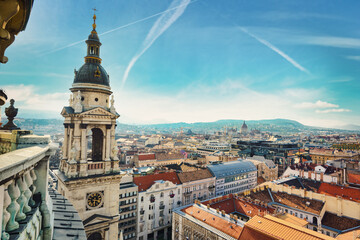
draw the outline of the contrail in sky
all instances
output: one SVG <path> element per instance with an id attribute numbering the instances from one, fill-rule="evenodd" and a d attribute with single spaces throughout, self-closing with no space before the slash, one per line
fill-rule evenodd
<path id="1" fill-rule="evenodd" d="M 107 31 L 97 35 L 101 36 L 104 35 L 105 35 L 118 30 L 131 26 L 138 23 L 143 22 L 147 20 L 163 14 L 179 8 L 185 7 L 189 4 L 197 1 L 199 0 L 196 0 L 192 1 L 182 1 L 185 2 L 181 4 L 174 7 L 171 7 L 173 4 L 166 10 L 152 15 L 135 21 L 121 26 L 115 28 Z M 88 39 L 84 39 L 79 41 L 78 41 L 59 48 L 48 51 L 39 55 L 41 56 L 56 52 L 62 50 L 76 45 L 82 43 Z"/>
<path id="2" fill-rule="evenodd" d="M 308 74 L 310 74 L 310 73 L 307 69 L 302 66 L 289 56 L 266 40 L 260 38 L 250 32 L 246 29 L 242 27 L 239 27 L 239 29 L 243 32 L 247 34 L 258 41 L 277 53 L 285 59 L 295 67 L 304 72 Z"/>
<path id="3" fill-rule="evenodd" d="M 128 65 L 123 76 L 121 88 L 122 89 L 128 77 L 129 73 L 136 62 L 145 52 L 156 40 L 160 36 L 183 14 L 186 8 L 191 2 L 190 0 L 174 0 L 166 11 L 164 11 L 162 15 L 158 18 L 150 30 L 148 34 L 143 42 L 141 47 L 131 60 Z M 173 10 L 175 11 L 168 11 Z"/>

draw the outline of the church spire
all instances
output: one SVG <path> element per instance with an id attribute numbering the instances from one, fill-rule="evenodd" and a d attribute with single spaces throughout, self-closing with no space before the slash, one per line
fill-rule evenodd
<path id="1" fill-rule="evenodd" d="M 100 49 L 101 43 L 98 36 L 96 29 L 96 16 L 95 12 L 98 9 L 94 8 L 93 22 L 92 26 L 93 28 L 90 35 L 89 36 L 87 41 L 86 39 L 87 49 L 87 55 L 85 58 L 85 62 L 88 63 L 96 63 L 100 64 L 101 62 L 100 53 Z"/>
<path id="2" fill-rule="evenodd" d="M 93 18 L 94 22 L 92 25 L 93 27 L 93 29 L 91 33 L 93 34 L 97 34 L 96 29 L 96 13 L 97 9 L 95 8 L 93 8 L 94 12 Z"/>

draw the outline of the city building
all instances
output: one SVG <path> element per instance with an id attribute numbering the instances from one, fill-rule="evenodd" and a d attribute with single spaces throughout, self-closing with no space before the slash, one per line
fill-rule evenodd
<path id="1" fill-rule="evenodd" d="M 250 220 L 246 223 L 243 229 L 239 238 L 241 240 L 257 240 L 262 239 L 262 240 L 285 239 L 293 239 L 324 240 L 334 240 L 334 238 L 305 228 L 296 224 L 278 218 L 270 215 L 263 216 L 255 216 Z"/>
<path id="2" fill-rule="evenodd" d="M 181 153 L 177 152 L 179 153 L 153 153 L 139 154 L 134 156 L 134 162 L 136 167 L 155 166 L 163 166 L 171 164 L 180 164 L 185 161 L 185 156 Z"/>
<path id="3" fill-rule="evenodd" d="M 269 181 L 276 180 L 278 177 L 278 168 L 274 163 L 272 160 L 265 159 L 265 157 L 261 156 L 252 156 L 254 157 L 249 157 L 245 159 L 249 161 L 250 161 L 256 166 L 257 170 L 257 176 L 258 178 L 261 177 L 265 179 L 265 181 Z"/>
<path id="4" fill-rule="evenodd" d="M 246 121 L 244 121 L 241 127 L 240 133 L 244 135 L 246 135 L 248 132 L 248 127 L 245 122 Z"/>
<path id="5" fill-rule="evenodd" d="M 330 240 L 334 238 L 328 236 L 306 228 L 306 221 L 288 214 L 274 214 L 275 209 L 265 203 L 257 202 L 253 202 L 242 197 L 231 194 L 230 195 L 217 198 L 212 202 L 208 201 L 202 203 L 198 201 L 194 204 L 175 209 L 173 213 L 173 218 L 172 239 L 176 240 L 185 239 L 189 239 L 236 240 L 269 240 L 282 239 L 287 240 L 300 239 L 323 240 Z"/>
<path id="6" fill-rule="evenodd" d="M 136 239 L 137 223 L 137 206 L 138 192 L 138 188 L 133 182 L 133 176 L 130 174 L 126 174 L 121 177 L 119 196 L 119 214 L 120 214 L 118 226 L 119 226 L 119 233 L 122 233 L 124 239 L 131 240 Z"/>
<path id="7" fill-rule="evenodd" d="M 255 166 L 252 162 L 244 160 L 239 160 L 230 162 L 222 163 L 214 163 L 207 166 L 211 173 L 216 177 L 215 190 L 216 196 L 220 196 L 225 195 L 231 193 L 236 193 L 245 191 L 254 187 L 257 185 L 257 170 Z"/>
<path id="8" fill-rule="evenodd" d="M 329 149 L 321 148 L 316 148 L 311 150 L 310 150 L 309 154 L 314 164 L 326 164 L 327 161 L 332 160 L 342 159 L 349 160 L 360 160 L 360 154 L 358 151 L 346 150 Z"/>
<path id="9" fill-rule="evenodd" d="M 69 106 L 64 107 L 61 113 L 64 118 L 64 139 L 62 151 L 62 157 L 59 170 L 54 171 L 58 179 L 58 191 L 72 203 L 82 219 L 88 239 L 117 239 L 119 235 L 118 223 L 119 219 L 119 196 L 121 175 L 119 173 L 119 161 L 117 157 L 118 150 L 115 141 L 115 133 L 116 119 L 120 116 L 115 111 L 113 98 L 109 82 L 109 76 L 101 65 L 100 50 L 101 43 L 96 31 L 95 14 L 93 28 L 86 42 L 87 46 L 87 53 L 84 64 L 79 70 L 75 70 L 75 77 L 72 85 Z M 91 150 L 87 150 L 90 144 Z"/>
<path id="10" fill-rule="evenodd" d="M 209 198 L 215 197 L 215 178 L 208 169 L 201 169 L 193 171 L 186 172 L 182 172 L 177 174 L 180 181 L 182 185 L 182 201 L 184 205 L 191 204 L 189 203 L 194 203 L 196 199 L 201 200 L 205 200 Z"/>
<path id="11" fill-rule="evenodd" d="M 138 240 L 167 239 L 171 239 L 171 233 L 172 211 L 175 208 L 180 206 L 182 198 L 181 196 L 182 188 L 180 180 L 175 172 L 169 172 L 165 173 L 155 174 L 145 176 L 135 177 L 134 182 L 138 187 L 138 217 L 137 230 Z"/>
<path id="12" fill-rule="evenodd" d="M 307 179 L 324 182 L 330 183 L 343 184 L 344 182 L 344 176 L 345 172 L 344 169 L 340 169 L 330 166 L 311 164 L 302 164 L 298 163 L 300 164 L 295 164 L 288 167 L 286 169 L 282 175 L 281 178 L 287 177 L 294 176 Z"/>

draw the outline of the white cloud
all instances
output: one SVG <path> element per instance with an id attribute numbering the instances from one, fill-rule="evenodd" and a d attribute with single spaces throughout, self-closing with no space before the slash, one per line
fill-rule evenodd
<path id="1" fill-rule="evenodd" d="M 352 110 L 340 108 L 336 108 L 334 109 L 330 109 L 320 110 L 316 110 L 316 113 L 338 113 L 349 112 Z"/>
<path id="2" fill-rule="evenodd" d="M 244 79 L 228 79 L 213 86 L 200 82 L 195 82 L 172 94 L 160 93 L 147 89 L 128 89 L 121 91 L 117 88 L 112 89 L 115 95 L 115 106 L 120 115 L 119 121 L 125 123 L 143 123 L 186 122 L 215 121 L 221 119 L 260 119 L 283 118 L 292 119 L 308 125 L 329 127 L 343 125 L 350 123 L 360 124 L 358 117 L 339 114 L 337 118 L 330 119 L 324 114 L 317 114 L 305 108 L 296 108 L 292 107 L 299 101 L 299 96 L 293 93 L 299 92 L 308 94 L 307 99 L 314 104 L 318 102 L 314 97 L 318 97 L 319 90 L 303 89 L 299 88 L 280 90 L 270 93 L 259 92 L 243 84 L 249 79 Z M 36 87 L 29 85 L 9 85 L 4 87 L 9 97 L 16 100 L 15 106 L 19 109 L 19 117 L 28 117 L 47 118 L 60 117 L 61 108 L 67 105 L 70 92 L 64 93 L 60 92 L 41 94 Z M 351 110 L 331 107 L 332 108 L 317 111 L 317 113 L 347 112 Z M 331 103 L 321 102 L 316 106 L 331 106 Z"/>
<path id="3" fill-rule="evenodd" d="M 21 114 L 21 109 L 27 110 L 31 110 L 44 112 L 48 111 L 51 112 L 57 111 L 59 114 L 63 106 L 67 105 L 67 101 L 70 93 L 60 93 L 58 92 L 54 93 L 40 94 L 37 88 L 32 85 L 26 85 L 20 84 L 22 85 L 11 85 L 3 86 L 3 88 L 6 92 L 8 99 L 15 99 L 15 107 L 19 108 L 19 114 Z"/>
<path id="4" fill-rule="evenodd" d="M 360 48 L 360 39 L 354 38 L 339 37 L 331 36 L 299 36 L 295 39 L 295 41 L 300 43 L 307 44 L 325 46 L 331 47 L 346 48 Z"/>
<path id="5" fill-rule="evenodd" d="M 346 58 L 351 60 L 360 61 L 360 56 L 346 56 Z"/>
<path id="6" fill-rule="evenodd" d="M 315 102 L 303 102 L 299 104 L 296 104 L 295 107 L 298 108 L 310 109 L 317 108 L 338 108 L 339 106 L 339 105 L 326 102 L 319 100 Z"/>

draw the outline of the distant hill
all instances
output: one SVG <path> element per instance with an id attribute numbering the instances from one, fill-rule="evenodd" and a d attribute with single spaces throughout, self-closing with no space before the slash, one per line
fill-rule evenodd
<path id="1" fill-rule="evenodd" d="M 118 133 L 137 133 L 141 134 L 152 133 L 168 133 L 179 132 L 182 127 L 185 132 L 189 129 L 195 133 L 213 133 L 216 131 L 222 131 L 224 127 L 231 128 L 237 128 L 239 131 L 244 121 L 244 120 L 227 119 L 225 120 L 220 120 L 213 122 L 203 122 L 187 123 L 183 122 L 158 124 L 149 124 L 135 125 L 118 123 L 117 130 Z M 245 121 L 249 129 L 255 129 L 283 135 L 292 134 L 302 132 L 334 132 L 343 131 L 345 130 L 328 129 L 324 128 L 307 126 L 293 120 L 285 119 L 269 119 L 265 120 L 247 120 Z M 32 130 L 37 134 L 50 134 L 63 133 L 63 120 L 59 119 L 16 119 L 15 123 L 23 129 Z M 360 131 L 360 126 L 355 126 L 349 127 L 348 130 L 353 130 Z"/>

